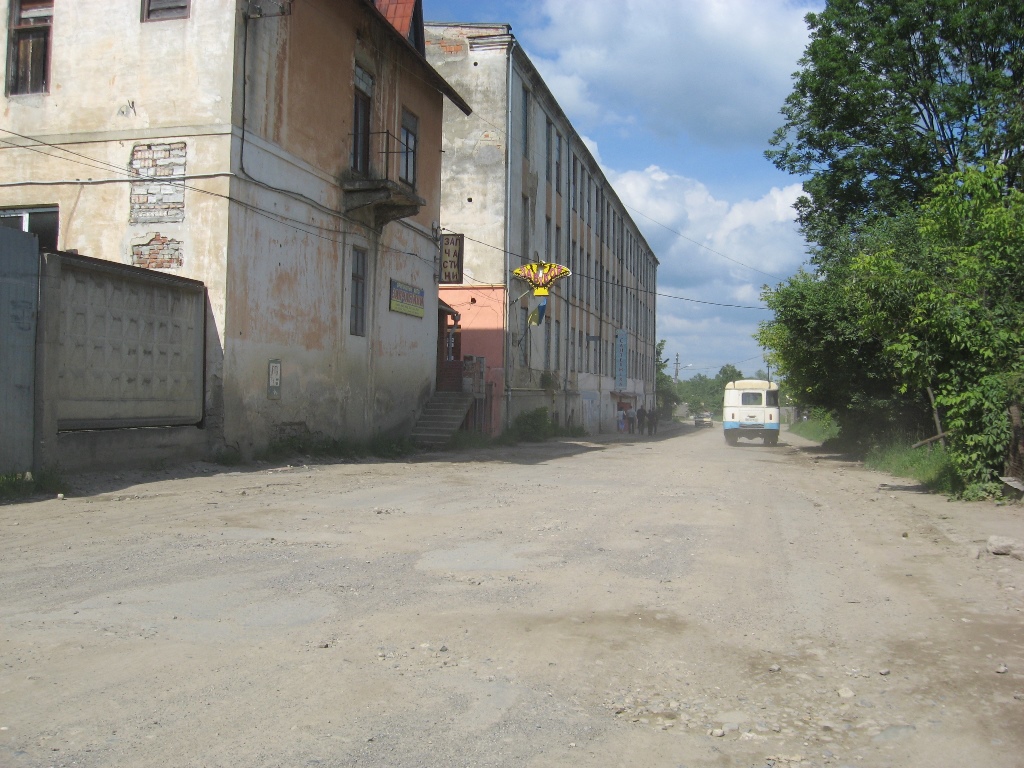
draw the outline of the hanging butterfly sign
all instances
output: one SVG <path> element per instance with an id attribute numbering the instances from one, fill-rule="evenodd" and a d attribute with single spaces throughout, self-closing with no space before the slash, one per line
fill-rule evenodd
<path id="1" fill-rule="evenodd" d="M 517 278 L 526 282 L 532 286 L 534 296 L 547 296 L 551 285 L 561 279 L 571 276 L 571 270 L 563 265 L 553 263 L 538 262 L 525 264 L 513 270 L 513 275 Z"/>

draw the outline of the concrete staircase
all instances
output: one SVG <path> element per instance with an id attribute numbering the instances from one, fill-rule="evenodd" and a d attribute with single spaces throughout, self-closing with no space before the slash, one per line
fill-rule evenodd
<path id="1" fill-rule="evenodd" d="M 426 404 L 421 415 L 412 430 L 410 437 L 416 443 L 429 446 L 444 446 L 462 424 L 473 402 L 473 395 L 469 393 L 437 391 Z"/>

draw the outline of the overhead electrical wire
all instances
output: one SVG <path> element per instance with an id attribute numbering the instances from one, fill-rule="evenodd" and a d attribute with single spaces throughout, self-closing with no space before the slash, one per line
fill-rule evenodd
<path id="1" fill-rule="evenodd" d="M 325 232 L 338 236 L 355 234 L 352 230 L 336 229 L 297 219 L 278 212 L 269 210 L 228 195 L 187 184 L 181 177 L 162 177 L 161 183 L 178 186 L 185 190 L 199 193 L 229 201 L 255 214 L 275 221 L 298 232 L 341 245 L 341 240 L 321 233 Z M 27 141 L 34 141 L 37 145 L 24 145 L 0 139 L 0 143 L 7 144 L 9 148 L 25 149 L 47 156 L 102 170 L 125 174 L 124 169 L 94 158 L 1 127 L 3 132 Z M 83 184 L 108 183 L 133 183 L 152 179 L 128 170 L 128 175 L 111 179 L 64 182 Z M 342 213 L 320 205 L 306 198 L 306 202 L 314 205 L 325 214 L 362 226 Z M 435 263 L 416 253 L 396 249 L 380 244 L 382 250 L 396 254 L 413 257 L 431 265 Z M 278 189 L 246 177 L 237 177 L 287 196 L 288 191 Z M 230 172 L 214 174 L 193 176 L 188 178 L 214 178 L 231 176 Z M 39 147 L 46 147 L 75 156 L 70 158 L 44 151 Z M 0 187 L 21 185 L 25 183 L 0 183 Z"/>

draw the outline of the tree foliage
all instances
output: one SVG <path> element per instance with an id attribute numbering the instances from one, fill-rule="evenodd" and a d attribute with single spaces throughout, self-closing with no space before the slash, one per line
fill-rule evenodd
<path id="1" fill-rule="evenodd" d="M 809 179 L 797 208 L 806 233 L 813 240 L 839 226 L 898 211 L 908 201 L 917 201 L 931 191 L 936 174 L 995 159 L 1008 168 L 1004 180 L 1010 187 L 1022 185 L 1024 131 L 1024 103 L 1021 98 L 1024 75 L 1024 4 L 1005 0 L 828 0 L 824 11 L 807 15 L 811 38 L 782 111 L 785 121 L 772 138 L 767 157 L 780 169 Z"/>
<path id="2" fill-rule="evenodd" d="M 729 382 L 747 378 L 736 366 L 729 364 L 723 365 L 715 377 L 709 377 L 703 374 L 698 374 L 685 381 L 679 383 L 679 388 L 682 400 L 688 404 L 691 413 L 699 413 L 706 410 L 716 414 L 721 414 L 725 387 Z"/>
<path id="3" fill-rule="evenodd" d="M 1005 189 L 1005 168 L 997 165 L 982 169 L 970 168 L 938 179 L 934 194 L 913 217 L 921 247 L 910 250 L 889 246 L 864 251 L 853 260 L 847 292 L 863 327 L 882 342 L 885 354 L 906 387 L 936 386 L 938 403 L 945 408 L 954 465 L 966 484 L 988 483 L 1000 472 L 1010 441 L 1009 407 L 1021 401 L 1020 383 L 1024 374 L 1024 193 Z"/>
<path id="4" fill-rule="evenodd" d="M 1018 192 L 1024 184 L 1024 4 L 1005 0 L 827 0 L 823 12 L 806 16 L 811 37 L 767 155 L 779 168 L 804 177 L 804 195 L 796 206 L 811 252 L 811 267 L 763 295 L 775 318 L 761 325 L 758 338 L 789 383 L 791 396 L 801 405 L 825 407 L 837 414 L 844 436 L 868 440 L 885 431 L 908 429 L 932 435 L 925 388 L 935 389 L 962 480 L 975 484 L 993 476 L 1007 443 L 1024 465 L 1024 429 L 1020 422 L 1022 282 Z"/>
<path id="5" fill-rule="evenodd" d="M 677 407 L 682 400 L 676 382 L 668 375 L 666 370 L 669 363 L 668 359 L 663 357 L 666 340 L 661 340 L 657 343 L 655 356 L 656 370 L 656 406 L 659 416 L 666 419 L 671 417 Z"/>

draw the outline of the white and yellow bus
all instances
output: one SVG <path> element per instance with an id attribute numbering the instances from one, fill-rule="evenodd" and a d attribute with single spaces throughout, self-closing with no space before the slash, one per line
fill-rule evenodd
<path id="1" fill-rule="evenodd" d="M 763 439 L 764 445 L 777 445 L 780 427 L 779 389 L 777 383 L 763 380 L 740 380 L 727 383 L 724 394 L 723 415 L 724 436 L 728 444 L 735 445 L 740 438 L 749 439 Z"/>

